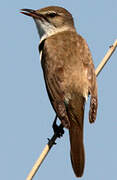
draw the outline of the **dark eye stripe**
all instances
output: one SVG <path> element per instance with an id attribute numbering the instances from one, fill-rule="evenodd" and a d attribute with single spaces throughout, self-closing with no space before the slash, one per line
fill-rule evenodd
<path id="1" fill-rule="evenodd" d="M 50 13 L 48 13 L 47 16 L 53 18 L 59 14 L 52 12 Z"/>

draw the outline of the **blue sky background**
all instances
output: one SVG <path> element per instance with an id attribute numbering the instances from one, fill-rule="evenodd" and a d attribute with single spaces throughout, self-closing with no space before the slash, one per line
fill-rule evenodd
<path id="1" fill-rule="evenodd" d="M 31 1 L 27 0 L 22 0 L 18 1 L 14 0 L 5 0 L 1 2 L 0 11 L 0 180 L 24 180 L 46 144 L 48 138 L 52 136 L 53 132 L 51 127 L 55 114 L 48 99 L 43 78 L 39 57 L 38 49 L 39 39 L 35 25 L 32 19 L 21 14 L 19 12 L 21 8 L 27 8 L 38 9 L 46 6 L 57 5 L 65 7 L 72 13 L 75 20 L 75 25 L 78 33 L 79 33 L 87 40 L 93 56 L 95 66 L 97 66 L 107 51 L 109 46 L 117 39 L 117 0 L 102 0 L 97 1 L 89 0 L 85 1 L 81 0 L 74 1 L 62 0 L 53 0 L 47 1 L 35 0 Z M 117 180 L 117 118 L 116 114 L 117 108 L 117 49 L 108 63 L 101 73 L 98 78 L 98 83 L 99 105 L 96 123 L 91 126 L 88 121 L 89 100 L 86 105 L 85 118 L 84 138 L 86 157 L 86 162 L 84 174 L 81 180 Z M 66 130 L 63 138 L 57 140 L 57 145 L 54 146 L 34 178 L 34 180 L 57 179 L 68 179 L 66 180 L 76 179 L 72 170 L 69 153 L 69 142 L 68 131 Z"/>

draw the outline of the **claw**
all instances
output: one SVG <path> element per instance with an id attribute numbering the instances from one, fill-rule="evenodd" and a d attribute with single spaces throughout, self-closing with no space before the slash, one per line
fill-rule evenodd
<path id="1" fill-rule="evenodd" d="M 53 121 L 53 126 L 52 126 L 55 134 L 56 134 L 58 138 L 59 136 L 59 138 L 63 136 L 64 132 L 63 126 L 62 125 L 58 126 L 56 122 L 57 121 L 57 117 L 56 115 L 54 122 Z"/>

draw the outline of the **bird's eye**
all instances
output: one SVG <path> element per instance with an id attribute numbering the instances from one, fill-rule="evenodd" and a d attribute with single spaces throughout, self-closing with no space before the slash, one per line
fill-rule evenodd
<path id="1" fill-rule="evenodd" d="M 54 18 L 57 14 L 53 12 L 51 13 L 49 13 L 48 16 L 52 18 Z"/>

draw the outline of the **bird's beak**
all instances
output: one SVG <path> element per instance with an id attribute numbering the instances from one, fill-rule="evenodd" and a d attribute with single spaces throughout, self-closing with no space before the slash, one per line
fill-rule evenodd
<path id="1" fill-rule="evenodd" d="M 21 9 L 21 13 L 25 15 L 30 16 L 34 18 L 41 18 L 43 16 L 35 11 L 37 10 L 27 9 Z"/>

